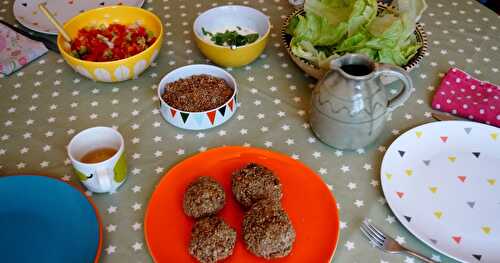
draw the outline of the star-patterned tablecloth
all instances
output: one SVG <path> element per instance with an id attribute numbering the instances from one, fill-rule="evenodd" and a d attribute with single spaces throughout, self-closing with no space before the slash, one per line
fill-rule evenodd
<path id="1" fill-rule="evenodd" d="M 386 254 L 372 247 L 361 235 L 359 225 L 365 217 L 377 224 L 403 244 L 417 250 L 439 262 L 455 262 L 423 244 L 406 231 L 395 218 L 386 203 L 380 187 L 380 166 L 385 150 L 398 135 L 415 126 L 432 121 L 430 103 L 433 93 L 444 73 L 451 67 L 458 67 L 483 80 L 500 84 L 500 17 L 473 0 L 428 0 L 429 7 L 421 20 L 429 37 L 429 51 L 420 66 L 411 72 L 415 90 L 410 99 L 388 119 L 385 133 L 373 146 L 350 152 L 333 149 L 317 140 L 309 127 L 307 114 L 311 91 L 315 82 L 298 69 L 289 58 L 280 42 L 279 31 L 282 21 L 292 10 L 287 0 L 236 0 L 228 1 L 206 0 L 147 0 L 143 7 L 157 14 L 163 21 L 166 32 L 165 43 L 155 63 L 137 79 L 115 84 L 96 83 L 74 72 L 57 53 L 50 52 L 12 75 L 0 81 L 0 174 L 46 174 L 77 182 L 66 154 L 66 145 L 77 132 L 89 127 L 101 125 L 116 127 L 125 138 L 125 146 L 129 167 L 129 176 L 125 184 L 114 194 L 92 194 L 102 216 L 105 235 L 101 262 L 151 262 L 143 235 L 143 219 L 149 198 L 161 178 L 168 169 L 185 158 L 210 148 L 225 145 L 243 145 L 266 148 L 286 154 L 306 164 L 319 174 L 337 198 L 341 221 L 341 235 L 333 262 L 418 262 L 410 256 Z M 192 24 L 197 14 L 212 7 L 226 4 L 241 4 L 255 7 L 270 16 L 273 27 L 271 37 L 266 50 L 258 60 L 246 67 L 229 69 L 239 83 L 241 106 L 229 122 L 217 128 L 200 132 L 192 132 L 178 129 L 166 123 L 159 112 L 156 88 L 162 76 L 176 67 L 196 63 L 208 63 L 196 48 L 191 31 Z M 0 3 L 0 19 L 15 22 L 12 12 L 13 0 L 5 0 Z"/>

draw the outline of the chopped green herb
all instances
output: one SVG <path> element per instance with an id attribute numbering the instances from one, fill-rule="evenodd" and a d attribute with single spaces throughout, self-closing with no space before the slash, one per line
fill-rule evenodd
<path id="1" fill-rule="evenodd" d="M 235 47 L 246 45 L 255 42 L 259 38 L 259 34 L 257 33 L 250 34 L 244 35 L 239 34 L 236 30 L 231 31 L 227 30 L 223 33 L 218 32 L 214 34 L 207 31 L 202 27 L 202 31 L 205 36 L 210 36 L 212 41 L 217 45 L 225 46 L 223 45 L 232 46 L 237 46 Z M 241 27 L 236 27 L 240 30 L 241 30 Z"/>
<path id="2" fill-rule="evenodd" d="M 206 31 L 204 27 L 200 28 L 202 29 L 202 33 L 206 36 L 213 36 L 213 34 L 211 32 L 207 31 Z"/>

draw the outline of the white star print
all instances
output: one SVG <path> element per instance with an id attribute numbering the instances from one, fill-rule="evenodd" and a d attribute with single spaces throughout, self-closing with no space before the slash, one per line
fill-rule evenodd
<path id="1" fill-rule="evenodd" d="M 157 121 L 153 123 L 152 126 L 155 127 L 160 127 L 161 125 L 161 123 Z"/>
<path id="2" fill-rule="evenodd" d="M 182 140 L 184 137 L 184 135 L 182 134 L 177 134 L 175 137 L 176 140 Z"/>
<path id="3" fill-rule="evenodd" d="M 50 145 L 46 145 L 43 147 L 43 151 L 46 152 L 50 150 L 51 150 L 51 146 Z"/>
<path id="4" fill-rule="evenodd" d="M 135 159 L 139 159 L 141 156 L 142 155 L 138 153 L 134 153 L 133 155 L 132 153 L 132 158 Z"/>
<path id="5" fill-rule="evenodd" d="M 140 210 L 142 208 L 142 204 L 136 202 L 130 207 L 132 207 L 134 211 Z"/>
<path id="6" fill-rule="evenodd" d="M 106 230 L 109 232 L 115 232 L 117 228 L 117 226 L 112 224 L 108 224 L 110 225 L 106 226 Z"/>
<path id="7" fill-rule="evenodd" d="M 355 200 L 354 205 L 359 208 L 360 207 L 364 206 L 364 201 L 362 200 Z"/>
<path id="8" fill-rule="evenodd" d="M 156 152 L 155 150 L 154 156 L 157 158 L 162 156 L 163 154 L 163 152 L 158 150 Z"/>
<path id="9" fill-rule="evenodd" d="M 367 171 L 372 169 L 372 166 L 370 164 L 366 163 L 365 163 L 363 167 L 366 171 L 367 169 Z"/>
<path id="10" fill-rule="evenodd" d="M 299 155 L 294 153 L 295 154 L 292 154 L 291 158 L 295 160 L 299 160 L 300 158 L 300 156 Z"/>
<path id="11" fill-rule="evenodd" d="M 30 149 L 26 147 L 22 147 L 24 148 L 21 148 L 20 153 L 23 154 L 27 153 L 29 150 Z"/>
<path id="12" fill-rule="evenodd" d="M 137 185 L 134 185 L 134 187 L 132 187 L 132 191 L 135 193 L 140 192 L 141 191 L 141 187 Z"/>
<path id="13" fill-rule="evenodd" d="M 113 246 L 111 245 L 109 246 L 105 249 L 107 254 L 109 255 L 116 252 L 116 246 Z"/>
<path id="14" fill-rule="evenodd" d="M 372 179 L 370 183 L 373 187 L 375 187 L 379 185 L 379 181 L 375 180 Z"/>
<path id="15" fill-rule="evenodd" d="M 140 142 L 140 139 L 136 137 L 135 137 L 131 140 L 133 144 L 136 144 Z"/>
<path id="16" fill-rule="evenodd" d="M 224 130 L 220 130 L 218 133 L 219 136 L 224 136 L 228 133 Z"/>
<path id="17" fill-rule="evenodd" d="M 47 161 L 42 161 L 40 164 L 41 168 L 44 168 L 48 166 L 49 164 L 49 162 Z"/>
<path id="18" fill-rule="evenodd" d="M 312 156 L 316 159 L 317 159 L 321 157 L 321 153 L 316 151 L 317 152 L 313 152 Z"/>
<path id="19" fill-rule="evenodd" d="M 308 137 L 307 141 L 309 142 L 307 143 L 315 143 L 316 142 L 316 138 L 312 137 Z"/>
<path id="20" fill-rule="evenodd" d="M 205 134 L 201 132 L 200 132 L 195 135 L 199 138 L 200 138 L 200 139 L 205 137 Z"/>
<path id="21" fill-rule="evenodd" d="M 111 214 L 116 212 L 117 211 L 117 207 L 115 206 L 109 206 L 107 209 L 108 214 Z"/>
<path id="22" fill-rule="evenodd" d="M 343 166 L 339 169 L 344 173 L 346 173 L 350 171 L 350 167 L 346 165 L 341 165 Z"/>
<path id="23" fill-rule="evenodd" d="M 199 147 L 198 151 L 201 152 L 203 152 L 207 150 L 207 147 L 203 146 Z"/>
<path id="24" fill-rule="evenodd" d="M 344 246 L 346 247 L 348 251 L 349 251 L 355 248 L 355 243 L 351 241 L 347 241 Z"/>
<path id="25" fill-rule="evenodd" d="M 133 230 L 136 231 L 140 229 L 141 229 L 141 223 L 135 222 L 132 226 Z"/>
<path id="26" fill-rule="evenodd" d="M 267 141 L 263 144 L 268 148 L 272 147 L 273 143 L 271 141 Z"/>
<path id="27" fill-rule="evenodd" d="M 158 174 L 163 172 L 164 168 L 162 167 L 157 167 L 156 169 L 155 167 L 155 172 Z"/>
<path id="28" fill-rule="evenodd" d="M 132 247 L 134 250 L 135 251 L 141 250 L 142 248 L 142 243 L 138 242 L 135 242 L 132 246 Z"/>
<path id="29" fill-rule="evenodd" d="M 261 113 L 259 113 L 258 115 L 257 113 L 257 118 L 260 119 L 261 119 L 265 118 L 265 114 Z"/>
<path id="30" fill-rule="evenodd" d="M 282 117 L 286 116 L 286 113 L 282 111 L 280 111 L 276 114 L 280 117 Z"/>
<path id="31" fill-rule="evenodd" d="M 342 221 L 340 221 L 340 225 L 339 223 L 340 227 L 340 229 L 344 229 L 348 227 L 348 224 L 346 222 Z"/>
<path id="32" fill-rule="evenodd" d="M 290 145 L 294 144 L 294 140 L 290 138 L 289 137 L 286 141 L 286 144 Z"/>
<path id="33" fill-rule="evenodd" d="M 321 168 L 317 171 L 322 175 L 328 174 L 327 173 L 327 169 L 325 168 Z"/>
<path id="34" fill-rule="evenodd" d="M 177 155 L 183 155 L 185 152 L 185 150 L 181 148 L 177 150 L 176 151 Z"/>
<path id="35" fill-rule="evenodd" d="M 17 169 L 21 169 L 26 167 L 26 164 L 23 162 L 21 162 L 16 165 Z M 1 151 L 0 149 L 0 155 L 3 155 Z"/>
<path id="36" fill-rule="evenodd" d="M 347 186 L 350 190 L 356 189 L 357 187 L 356 183 L 350 182 L 349 182 Z"/>

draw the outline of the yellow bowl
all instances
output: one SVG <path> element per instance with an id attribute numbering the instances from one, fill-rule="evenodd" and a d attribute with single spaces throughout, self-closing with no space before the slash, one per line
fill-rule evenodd
<path id="1" fill-rule="evenodd" d="M 193 29 L 197 46 L 206 57 L 216 64 L 226 67 L 239 67 L 253 62 L 264 50 L 268 40 L 271 26 L 268 16 L 257 10 L 246 6 L 228 5 L 210 9 L 198 16 L 194 22 Z M 252 43 L 232 49 L 228 47 L 216 45 L 204 36 L 202 28 L 210 32 L 223 32 L 229 27 L 235 27 L 237 26 L 249 29 L 259 33 L 259 39 Z"/>
<path id="2" fill-rule="evenodd" d="M 77 72 L 95 81 L 110 82 L 116 82 L 136 78 L 152 63 L 159 53 L 163 40 L 163 27 L 161 21 L 157 16 L 150 12 L 140 8 L 127 6 L 109 6 L 95 9 L 84 12 L 74 17 L 64 24 L 64 28 L 72 38 L 75 38 L 79 30 L 87 26 L 98 26 L 102 24 L 118 23 L 126 25 L 138 23 L 154 33 L 157 38 L 155 42 L 145 50 L 138 54 L 124 59 L 106 62 L 95 62 L 82 60 L 75 57 L 65 48 L 65 44 L 61 35 L 58 35 L 57 40 L 58 47 L 65 61 Z"/>

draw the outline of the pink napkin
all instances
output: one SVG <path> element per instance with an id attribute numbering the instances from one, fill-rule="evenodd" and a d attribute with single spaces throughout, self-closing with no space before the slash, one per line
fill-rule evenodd
<path id="1" fill-rule="evenodd" d="M 17 33 L 3 24 L 0 24 L 0 75 L 8 75 L 24 66 L 33 60 L 44 54 L 48 51 L 44 44 L 30 39 Z"/>
<path id="2" fill-rule="evenodd" d="M 491 83 L 478 80 L 472 77 L 468 74 L 456 68 L 451 68 L 442 80 L 433 98 L 432 107 L 437 110 L 450 113 L 462 117 L 500 127 L 500 87 Z"/>

